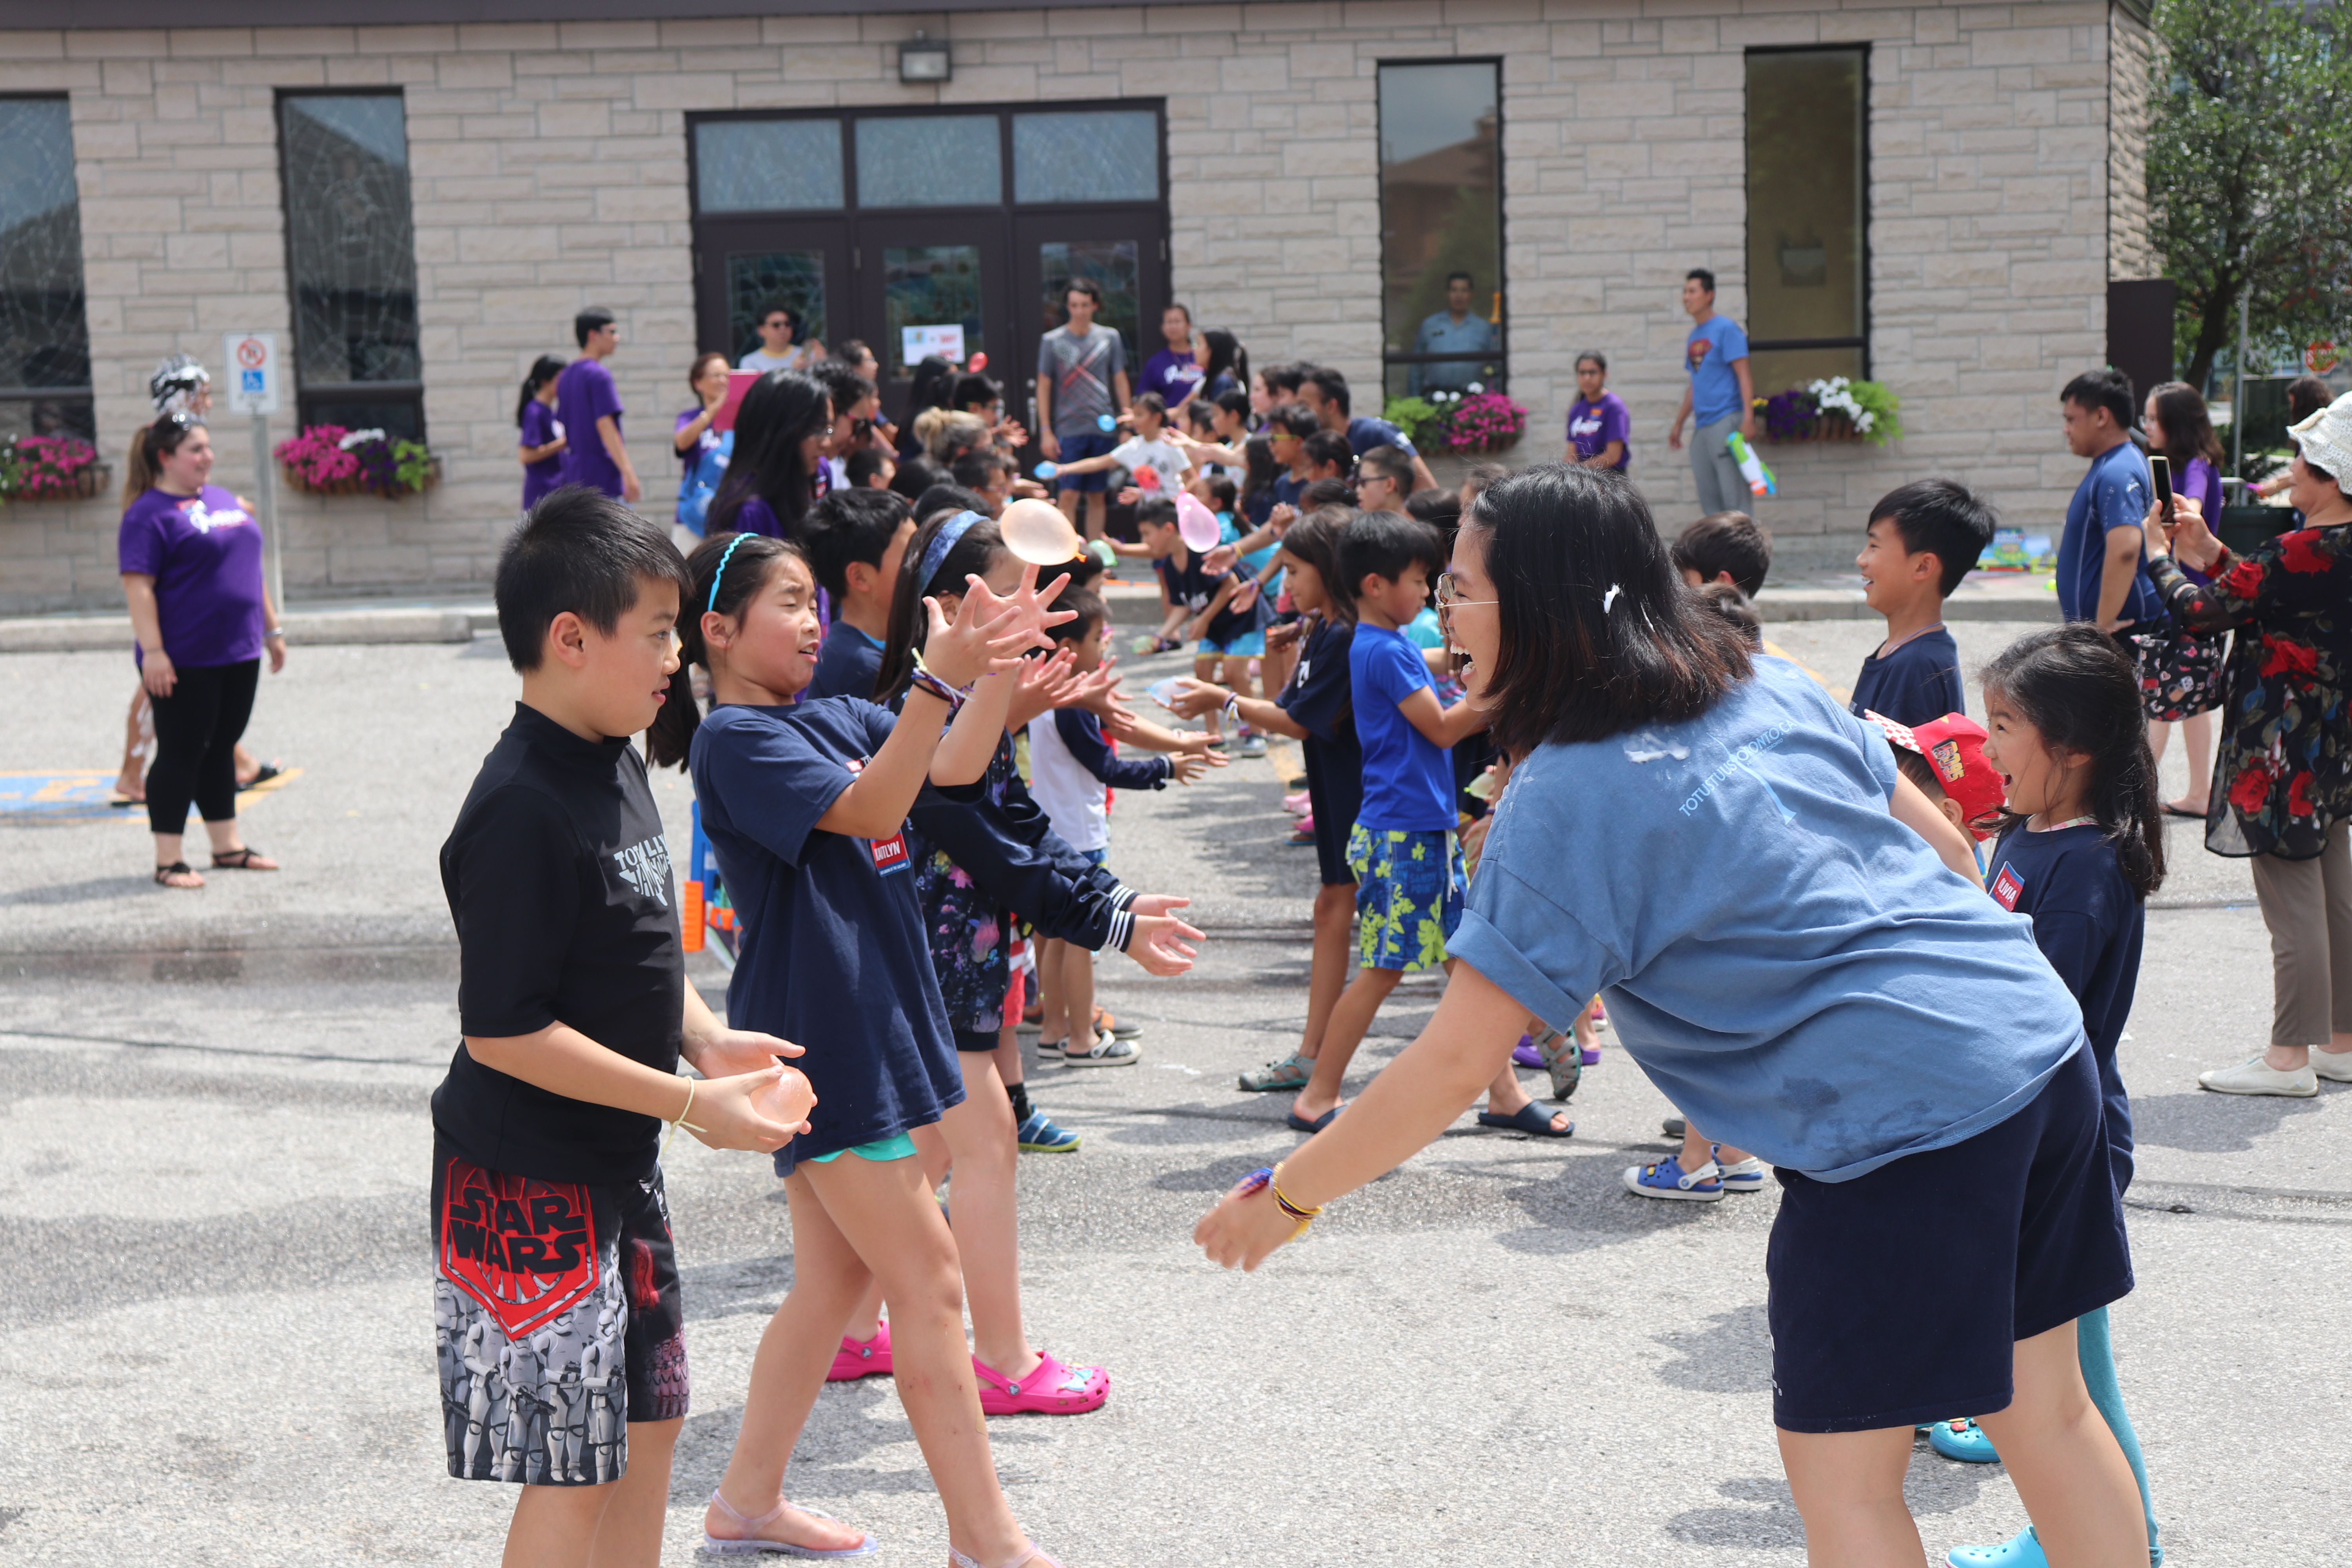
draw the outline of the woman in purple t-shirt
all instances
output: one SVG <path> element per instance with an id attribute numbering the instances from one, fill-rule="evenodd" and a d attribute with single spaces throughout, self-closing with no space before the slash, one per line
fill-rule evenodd
<path id="1" fill-rule="evenodd" d="M 517 411 L 519 433 L 518 457 L 525 473 L 520 507 L 526 514 L 543 497 L 558 487 L 566 432 L 555 415 L 557 382 L 565 364 L 552 355 L 541 355 L 522 383 Z"/>
<path id="2" fill-rule="evenodd" d="M 157 750 L 144 785 L 155 849 L 155 883 L 193 889 L 205 884 L 182 857 L 182 837 L 192 800 L 204 816 L 215 868 L 275 870 L 278 864 L 243 844 L 237 821 L 235 750 L 249 716 L 265 649 L 274 673 L 283 668 L 286 646 L 264 585 L 259 526 L 244 500 L 206 482 L 215 459 L 206 428 L 188 415 L 173 413 L 142 430 L 130 453 L 118 543 L 119 567 L 138 645 L 134 656 L 152 704 Z"/>
<path id="3" fill-rule="evenodd" d="M 1624 471 L 1630 463 L 1630 414 L 1622 401 L 1604 387 L 1608 363 L 1602 353 L 1593 350 L 1581 353 L 1575 364 L 1580 397 L 1569 413 L 1566 428 L 1567 448 L 1563 460 L 1570 464 Z"/>

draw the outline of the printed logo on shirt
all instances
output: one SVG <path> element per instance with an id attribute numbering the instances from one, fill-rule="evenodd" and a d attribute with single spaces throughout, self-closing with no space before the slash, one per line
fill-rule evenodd
<path id="1" fill-rule="evenodd" d="M 613 858 L 624 881 L 640 896 L 649 898 L 664 907 L 667 907 L 667 889 L 671 867 L 665 838 L 656 836 L 627 848 L 614 852 Z"/>
<path id="2" fill-rule="evenodd" d="M 910 863 L 903 831 L 887 838 L 869 840 L 869 849 L 877 875 L 887 876 L 906 870 Z"/>
<path id="3" fill-rule="evenodd" d="M 2013 912 L 2022 891 L 2022 884 L 2011 866 L 2004 864 L 1990 890 L 1993 899 L 2006 910 Z"/>
<path id="4" fill-rule="evenodd" d="M 215 529 L 242 524 L 251 521 L 249 514 L 240 508 L 235 507 L 215 510 L 208 510 L 200 496 L 180 507 L 187 522 L 199 532 L 207 534 Z"/>
<path id="5" fill-rule="evenodd" d="M 1602 428 L 1602 422 L 1598 413 L 1574 419 L 1570 426 L 1570 436 L 1591 436 L 1598 433 Z"/>

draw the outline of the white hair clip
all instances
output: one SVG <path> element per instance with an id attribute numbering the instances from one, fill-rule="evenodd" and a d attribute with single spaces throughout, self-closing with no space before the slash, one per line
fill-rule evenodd
<path id="1" fill-rule="evenodd" d="M 1603 595 L 1602 605 L 1604 616 L 1610 611 L 1615 599 L 1621 595 L 1622 589 L 1618 584 L 1612 584 Z"/>

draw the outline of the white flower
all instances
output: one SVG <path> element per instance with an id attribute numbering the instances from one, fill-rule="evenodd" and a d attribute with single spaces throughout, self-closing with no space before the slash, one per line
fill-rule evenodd
<path id="1" fill-rule="evenodd" d="M 1467 390 L 1472 395 L 1484 393 L 1485 389 L 1482 383 L 1475 382 L 1468 384 Z"/>
<path id="2" fill-rule="evenodd" d="M 378 442 L 385 440 L 385 432 L 380 428 L 350 431 L 339 441 L 339 449 L 348 452 L 355 449 L 358 446 L 371 442 Z"/>

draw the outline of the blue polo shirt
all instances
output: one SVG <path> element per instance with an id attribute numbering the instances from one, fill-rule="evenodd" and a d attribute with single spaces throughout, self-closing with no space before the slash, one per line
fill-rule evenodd
<path id="1" fill-rule="evenodd" d="M 2069 503 L 2058 552 L 2055 584 L 2063 616 L 2071 622 L 2096 618 L 2107 531 L 2121 527 L 2140 528 L 2152 498 L 2152 480 L 2147 463 L 2136 444 L 2126 438 L 2094 459 Z M 2118 614 L 2139 624 L 2129 630 L 2160 630 L 2168 618 L 2149 575 L 2143 542 L 2137 572 Z"/>

